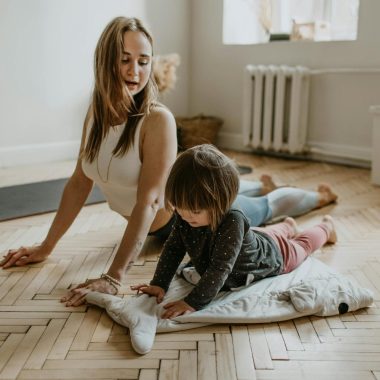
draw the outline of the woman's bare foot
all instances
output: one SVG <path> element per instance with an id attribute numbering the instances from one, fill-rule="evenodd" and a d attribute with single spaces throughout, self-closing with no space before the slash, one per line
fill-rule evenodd
<path id="1" fill-rule="evenodd" d="M 272 178 L 270 175 L 264 174 L 262 176 L 261 174 L 260 180 L 262 183 L 261 195 L 265 195 L 274 190 L 278 188 L 278 186 L 274 183 Z"/>
<path id="2" fill-rule="evenodd" d="M 328 240 L 327 238 L 327 243 L 333 244 L 337 242 L 337 236 L 335 228 L 335 226 L 333 218 L 329 215 L 325 215 L 322 220 L 323 224 L 324 224 L 327 226 L 329 233 Z"/>
<path id="3" fill-rule="evenodd" d="M 332 190 L 330 186 L 330 185 L 323 183 L 319 185 L 317 190 L 319 194 L 319 200 L 318 207 L 322 207 L 336 201 L 338 197 Z"/>
<path id="4" fill-rule="evenodd" d="M 292 229 L 292 233 L 290 237 L 292 237 L 296 236 L 299 232 L 298 226 L 295 220 L 291 217 L 287 217 L 286 219 L 285 217 L 284 223 L 288 224 Z"/>

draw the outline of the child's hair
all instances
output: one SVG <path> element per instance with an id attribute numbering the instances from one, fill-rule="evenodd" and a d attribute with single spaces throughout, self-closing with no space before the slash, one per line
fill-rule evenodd
<path id="1" fill-rule="evenodd" d="M 209 215 L 211 228 L 214 232 L 225 214 L 230 208 L 237 195 L 239 187 L 239 174 L 235 165 L 232 160 L 222 153 L 214 146 L 207 144 L 203 144 L 191 148 L 183 152 L 177 159 L 173 166 L 169 175 L 165 190 L 165 207 L 168 209 L 176 208 L 193 211 L 207 210 Z"/>

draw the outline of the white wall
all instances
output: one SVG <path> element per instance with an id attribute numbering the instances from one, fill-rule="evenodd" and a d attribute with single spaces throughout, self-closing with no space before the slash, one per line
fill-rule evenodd
<path id="1" fill-rule="evenodd" d="M 358 40 L 351 42 L 318 42 L 320 43 L 282 41 L 259 45 L 229 46 L 222 44 L 222 34 L 223 2 L 219 0 L 192 0 L 192 53 L 191 58 L 190 113 L 195 114 L 200 112 L 221 116 L 225 121 L 219 140 L 219 145 L 234 148 L 242 148 L 241 127 L 242 123 L 243 69 L 248 64 L 282 64 L 295 65 L 300 64 L 314 69 L 347 68 L 380 68 L 380 37 L 378 25 L 378 16 L 380 12 L 380 0 L 361 0 L 360 9 Z M 372 118 L 367 111 L 371 104 L 380 104 L 380 74 L 355 74 L 350 75 L 330 74 L 313 77 L 311 87 L 308 143 L 313 147 L 328 155 L 334 155 L 361 160 L 370 160 Z"/>
<path id="2" fill-rule="evenodd" d="M 0 167 L 74 158 L 77 153 L 82 124 L 92 87 L 92 62 L 95 45 L 101 31 L 109 20 L 118 15 L 139 16 L 151 29 L 155 38 L 155 53 L 160 54 L 177 52 L 181 58 L 176 89 L 163 99 L 176 115 L 213 114 L 226 120 L 219 139 L 220 146 L 243 149 L 241 135 L 242 113 L 242 91 L 243 69 L 246 64 L 302 64 L 313 69 L 344 68 L 380 68 L 379 32 L 377 26 L 377 16 L 380 12 L 380 2 L 376 0 L 361 0 L 358 41 L 324 43 L 278 42 L 262 45 L 228 46 L 222 45 L 222 0 L 0 0 Z M 370 157 L 372 123 L 367 106 L 380 103 L 380 75 L 359 74 L 355 75 L 330 74 L 313 77 L 311 88 L 308 143 L 326 154 L 336 154 L 350 158 L 366 160 Z"/>
<path id="3" fill-rule="evenodd" d="M 89 102 L 93 81 L 93 70 L 92 66 L 93 54 L 98 37 L 105 26 L 112 18 L 121 15 L 140 17 L 151 30 L 155 39 L 155 54 L 161 54 L 176 52 L 181 56 L 182 63 L 178 71 L 179 79 L 175 92 L 165 97 L 163 101 L 177 114 L 186 114 L 188 110 L 188 82 L 186 73 L 188 69 L 189 23 L 188 10 L 189 4 L 187 0 L 101 0 L 0 0 L 0 167 L 75 158 L 78 150 L 83 120 Z"/>

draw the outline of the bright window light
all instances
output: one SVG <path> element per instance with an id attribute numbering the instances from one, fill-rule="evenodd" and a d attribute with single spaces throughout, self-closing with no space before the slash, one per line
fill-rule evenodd
<path id="1" fill-rule="evenodd" d="M 334 41 L 353 40 L 357 39 L 359 0 L 224 0 L 223 19 L 223 44 L 254 44 L 280 40 L 305 41 Z"/>

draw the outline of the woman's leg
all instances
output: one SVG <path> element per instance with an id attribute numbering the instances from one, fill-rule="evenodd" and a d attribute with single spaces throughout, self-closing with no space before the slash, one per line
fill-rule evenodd
<path id="1" fill-rule="evenodd" d="M 289 187 L 278 188 L 264 196 L 256 197 L 252 197 L 241 194 L 238 195 L 232 206 L 241 210 L 249 220 L 251 227 L 259 226 L 269 221 L 274 218 L 278 218 L 282 216 L 290 216 L 295 217 L 306 213 L 316 208 L 322 207 L 336 200 L 337 196 L 332 191 L 328 185 L 320 185 L 317 191 L 309 191 L 301 189 Z"/>
<path id="2" fill-rule="evenodd" d="M 269 207 L 271 212 L 271 218 L 275 218 L 283 216 L 298 216 L 306 213 L 312 210 L 326 205 L 335 201 L 338 197 L 332 191 L 329 185 L 323 184 L 318 186 L 318 191 L 311 191 L 290 187 L 277 188 L 277 189 L 267 194 Z"/>
<path id="3" fill-rule="evenodd" d="M 258 181 L 245 180 L 241 179 L 240 180 L 239 194 L 251 197 L 263 196 L 276 189 L 277 185 L 273 181 L 271 175 L 263 174 Z"/>
<path id="4" fill-rule="evenodd" d="M 252 181 L 244 180 L 240 179 L 239 194 L 246 195 L 244 196 L 254 197 L 262 195 L 262 189 L 263 185 L 262 182 L 258 181 Z"/>
<path id="5" fill-rule="evenodd" d="M 337 196 L 332 190 L 330 186 L 326 184 L 319 184 L 317 191 L 310 191 L 292 187 L 277 187 L 273 181 L 271 176 L 265 174 L 260 177 L 260 181 L 254 181 L 240 180 L 240 184 L 239 193 L 232 207 L 239 208 L 248 218 L 252 227 L 261 225 L 273 219 L 288 216 L 295 217 L 309 212 L 314 209 L 322 207 L 337 200 Z"/>
<path id="6" fill-rule="evenodd" d="M 297 233 L 297 225 L 293 218 L 286 218 L 285 222 L 262 228 L 257 228 L 272 237 L 278 245 L 283 256 L 284 262 L 283 273 L 287 273 L 293 270 L 297 267 L 312 253 L 327 243 L 335 243 L 337 239 L 333 219 L 329 216 L 325 216 L 320 224 L 307 229 L 300 233 Z"/>
<path id="7" fill-rule="evenodd" d="M 238 194 L 235 200 L 232 205 L 233 209 L 234 208 L 240 209 L 248 219 L 251 227 L 259 226 L 265 223 L 266 221 L 271 219 L 271 211 L 269 207 L 268 200 L 267 196 L 254 197 L 250 197 L 245 195 Z"/>

